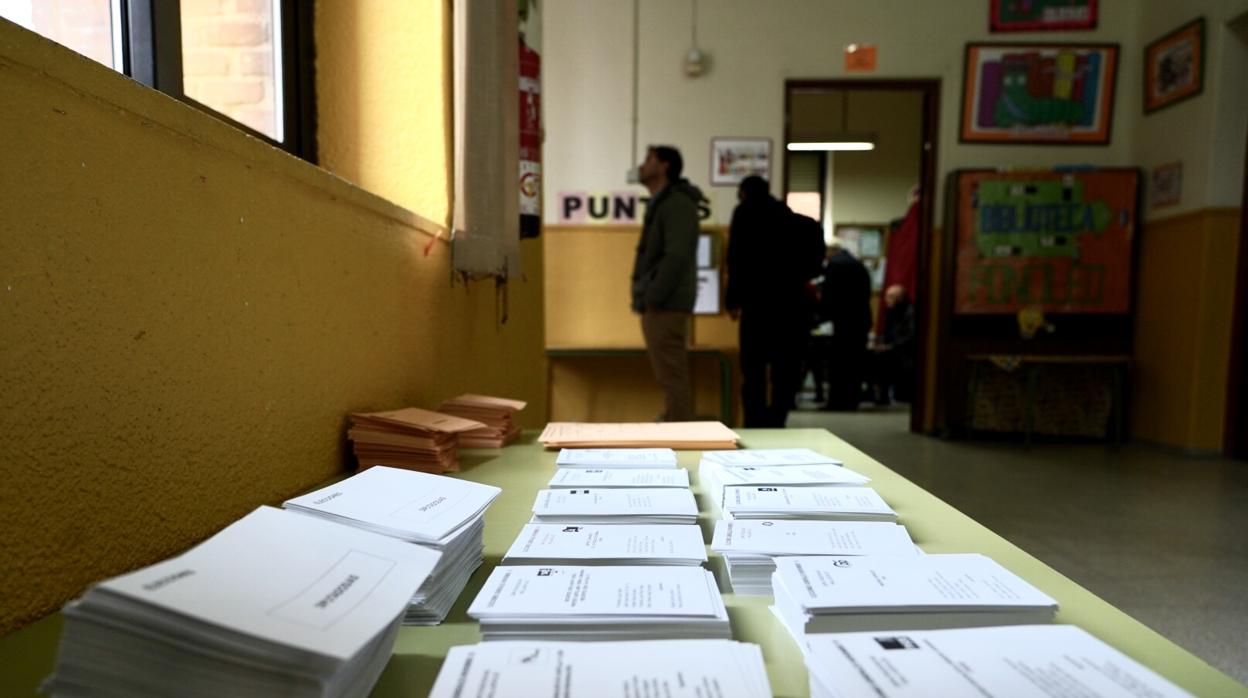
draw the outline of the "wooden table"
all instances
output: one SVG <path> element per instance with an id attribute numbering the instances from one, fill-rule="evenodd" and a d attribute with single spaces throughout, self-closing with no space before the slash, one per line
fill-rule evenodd
<path id="1" fill-rule="evenodd" d="M 1247 688 L 1104 601 L 948 505 L 824 430 L 799 430 L 741 430 L 743 446 L 756 448 L 807 447 L 844 460 L 846 465 L 872 478 L 872 484 L 895 509 L 917 543 L 928 553 L 984 552 L 1060 602 L 1057 622 L 1077 625 L 1198 696 L 1248 696 Z M 536 491 L 544 486 L 554 471 L 555 452 L 543 451 L 534 441 L 536 432 L 527 432 L 521 443 L 501 450 L 471 450 L 463 452 L 463 478 L 500 486 L 504 490 L 487 514 L 485 532 L 485 565 L 475 573 L 444 625 L 402 628 L 391 660 L 374 691 L 374 696 L 426 696 L 449 646 L 479 642 L 478 624 L 464 614 L 483 582 L 529 518 Z M 735 639 L 761 644 L 773 691 L 778 697 L 808 697 L 808 676 L 799 649 L 768 609 L 770 597 L 740 597 L 724 592 Z M 60 625 L 59 613 L 0 639 L 0 696 L 30 695 L 41 678 L 51 672 Z M 708 542 L 714 523 L 701 485 L 694 485 L 701 511 L 699 523 Z M 728 585 L 722 559 L 712 553 L 711 566 L 725 591 Z M 699 452 L 679 452 L 680 464 L 696 474 Z"/>

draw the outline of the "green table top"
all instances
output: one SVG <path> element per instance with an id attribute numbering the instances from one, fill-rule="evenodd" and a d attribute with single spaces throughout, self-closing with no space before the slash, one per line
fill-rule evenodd
<path id="1" fill-rule="evenodd" d="M 1056 622 L 1075 624 L 1198 696 L 1248 696 L 1248 688 L 1146 627 L 948 505 L 824 430 L 740 430 L 743 448 L 807 447 L 843 460 L 847 466 L 872 478 L 871 484 L 898 513 L 915 541 L 928 553 L 975 552 L 986 554 L 1056 599 L 1061 606 Z M 405 627 L 400 633 L 393 656 L 376 687 L 374 696 L 426 696 L 450 646 L 479 642 L 478 625 L 464 613 L 488 575 L 529 518 L 536 491 L 544 487 L 554 470 L 555 452 L 542 450 L 534 432 L 527 432 L 520 443 L 501 450 L 464 450 L 460 477 L 501 487 L 503 491 L 487 513 L 484 538 L 486 562 L 473 576 L 445 623 L 436 627 Z M 808 697 L 808 679 L 801 654 L 791 637 L 769 611 L 770 597 L 739 597 L 727 592 L 727 577 L 721 558 L 711 553 L 710 566 L 721 583 L 736 640 L 761 644 L 774 694 L 779 697 Z M 30 695 L 52 668 L 61 621 L 56 614 L 0 639 L 0 696 Z M 692 472 L 701 512 L 698 520 L 708 542 L 715 522 L 696 474 L 700 451 L 678 452 L 680 464 Z"/>

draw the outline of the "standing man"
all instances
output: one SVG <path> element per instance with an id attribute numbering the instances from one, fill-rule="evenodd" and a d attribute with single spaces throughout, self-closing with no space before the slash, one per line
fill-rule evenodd
<path id="1" fill-rule="evenodd" d="M 701 192 L 682 177 L 683 161 L 679 150 L 669 146 L 650 146 L 644 162 L 639 166 L 639 180 L 650 192 L 641 238 L 637 248 L 632 277 L 632 308 L 641 315 L 642 330 L 653 372 L 665 395 L 665 407 L 660 421 L 690 421 L 693 417 L 693 403 L 687 345 L 690 320 L 697 292 L 696 255 L 698 232 L 698 204 L 702 198 Z"/>
<path id="2" fill-rule="evenodd" d="M 767 181 L 755 175 L 743 179 L 738 190 L 739 204 L 733 214 L 728 243 L 726 305 L 733 320 L 738 320 L 744 426 L 748 428 L 783 428 L 799 388 L 803 355 L 812 322 L 812 298 L 806 282 L 819 275 L 825 252 L 820 225 L 811 218 L 797 215 L 770 194 Z"/>
<path id="3" fill-rule="evenodd" d="M 832 322 L 832 336 L 829 345 L 829 384 L 828 399 L 825 410 L 857 410 L 863 395 L 862 385 L 865 377 L 867 358 L 867 340 L 872 321 L 870 305 L 871 291 L 870 274 L 862 263 L 848 252 L 835 237 L 828 249 L 828 255 L 821 292 L 824 319 Z"/>

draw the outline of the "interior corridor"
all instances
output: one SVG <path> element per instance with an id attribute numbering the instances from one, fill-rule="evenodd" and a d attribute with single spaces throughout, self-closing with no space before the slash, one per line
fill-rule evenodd
<path id="1" fill-rule="evenodd" d="M 1194 458 L 1152 446 L 1131 444 L 1115 449 L 1102 444 L 1037 443 L 1026 451 L 1018 441 L 942 440 L 909 433 L 907 409 L 896 407 L 875 410 L 865 407 L 856 414 L 803 410 L 790 413 L 789 428 L 826 428 L 1132 616 L 1236 679 L 1248 682 L 1248 569 L 1248 463 L 1214 458 Z"/>

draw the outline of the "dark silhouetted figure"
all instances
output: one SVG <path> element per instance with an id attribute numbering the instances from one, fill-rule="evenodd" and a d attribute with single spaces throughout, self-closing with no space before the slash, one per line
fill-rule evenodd
<path id="1" fill-rule="evenodd" d="M 816 307 L 807 282 L 819 274 L 824 251 L 821 227 L 812 219 L 792 213 L 787 206 L 770 195 L 767 182 L 758 176 L 745 177 L 738 190 L 739 204 L 733 213 L 728 242 L 726 305 L 732 317 L 738 320 L 744 420 L 746 428 L 784 428 L 788 412 L 793 408 L 801 376 L 802 359 Z"/>
<path id="2" fill-rule="evenodd" d="M 867 339 L 872 322 L 870 306 L 871 284 L 870 274 L 864 265 L 834 240 L 828 249 L 828 257 L 824 269 L 824 280 L 821 290 L 821 304 L 824 320 L 832 322 L 832 335 L 828 343 L 828 398 L 825 410 L 856 410 L 862 397 L 862 384 L 866 377 Z"/>
<path id="3" fill-rule="evenodd" d="M 891 397 L 902 402 L 910 402 L 913 394 L 916 338 L 916 323 L 914 307 L 907 296 L 905 287 L 895 283 L 884 292 L 885 318 L 882 332 L 872 350 L 872 387 L 876 404 L 888 405 Z"/>

